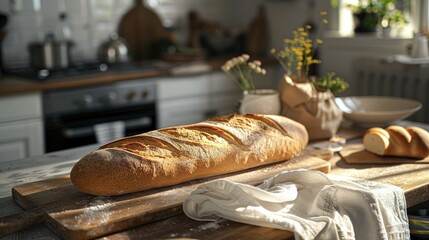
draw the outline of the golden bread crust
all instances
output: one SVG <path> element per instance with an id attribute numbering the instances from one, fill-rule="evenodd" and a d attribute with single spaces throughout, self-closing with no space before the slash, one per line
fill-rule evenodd
<path id="1" fill-rule="evenodd" d="M 111 142 L 88 154 L 75 164 L 70 175 L 71 181 L 77 190 L 94 195 L 117 195 L 145 190 L 158 187 L 174 185 L 189 180 L 234 172 L 266 164 L 290 159 L 298 155 L 306 146 L 308 142 L 308 135 L 304 126 L 290 119 L 279 116 L 268 116 L 252 114 L 234 115 L 213 118 L 201 123 L 167 128 L 128 137 Z"/>
<path id="2" fill-rule="evenodd" d="M 385 129 L 379 128 L 374 128 L 368 129 L 364 136 L 363 142 L 366 150 L 381 156 L 392 156 L 407 157 L 421 159 L 429 156 L 429 133 L 425 130 L 421 128 L 413 126 L 407 127 L 405 128 L 401 126 L 392 125 Z"/>

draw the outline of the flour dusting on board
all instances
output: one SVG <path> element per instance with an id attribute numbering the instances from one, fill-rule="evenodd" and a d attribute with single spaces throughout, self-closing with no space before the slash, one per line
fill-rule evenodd
<path id="1" fill-rule="evenodd" d="M 109 222 L 111 212 L 110 214 L 109 208 L 113 206 L 113 204 L 110 199 L 111 198 L 105 197 L 96 197 L 87 205 L 85 207 L 82 212 L 74 217 L 76 222 L 74 227 L 78 228 L 82 226 L 87 226 L 105 224 Z"/>
<path id="2" fill-rule="evenodd" d="M 216 222 L 209 222 L 211 223 L 207 223 L 203 225 L 199 226 L 199 230 L 200 229 L 204 231 L 210 229 L 217 229 L 221 226 Z"/>
<path id="3" fill-rule="evenodd" d="M 225 219 L 220 219 L 213 222 L 204 223 L 204 224 L 198 226 L 198 228 L 194 228 L 188 229 L 192 232 L 198 232 L 210 230 L 215 230 L 221 227 L 222 227 L 222 223 L 226 221 Z M 227 226 L 230 224 L 224 224 L 223 225 Z"/>

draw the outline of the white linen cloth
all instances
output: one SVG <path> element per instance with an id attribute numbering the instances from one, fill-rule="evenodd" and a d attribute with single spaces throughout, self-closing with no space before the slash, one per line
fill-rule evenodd
<path id="1" fill-rule="evenodd" d="M 195 190 L 183 204 L 183 208 L 186 215 L 195 220 L 214 221 L 223 218 L 244 223 L 292 231 L 297 239 L 410 239 L 405 197 L 402 189 L 393 185 L 334 175 L 326 174 L 318 171 L 304 170 L 282 172 L 268 179 L 257 187 L 221 179 L 202 184 Z"/>

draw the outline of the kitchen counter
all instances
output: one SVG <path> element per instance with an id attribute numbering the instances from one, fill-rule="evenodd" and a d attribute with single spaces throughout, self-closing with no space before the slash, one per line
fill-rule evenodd
<path id="1" fill-rule="evenodd" d="M 154 77 L 169 76 L 168 72 L 164 69 L 161 68 L 157 69 L 153 69 L 149 70 L 147 69 L 140 71 L 124 72 L 102 73 L 78 77 L 74 77 L 58 80 L 44 81 L 40 81 L 19 77 L 5 75 L 0 81 L 0 96 L 25 93 L 49 91 L 52 90 L 57 90 L 69 88 L 76 88 L 94 85 L 103 84 L 132 79 L 141 79 Z"/>
<path id="2" fill-rule="evenodd" d="M 183 213 L 173 217 L 136 227 L 125 232 L 113 234 L 102 239 L 120 239 L 136 237 L 143 238 L 153 237 L 160 238 L 193 238 L 216 239 L 235 239 L 239 238 L 260 239 L 288 239 L 293 238 L 293 234 L 289 232 L 275 229 L 260 227 L 223 220 L 212 222 L 199 222 L 189 219 Z M 53 153 L 31 158 L 0 163 L 0 217 L 22 212 L 21 208 L 14 203 L 11 197 L 11 188 L 19 184 L 26 183 L 68 174 L 72 166 L 79 158 L 98 146 L 92 145 L 84 147 Z M 332 174 L 344 175 L 388 183 L 399 186 L 404 190 L 408 207 L 410 207 L 429 200 L 429 164 L 405 163 L 407 164 L 361 165 L 348 164 L 340 155 L 336 155 L 330 160 Z M 45 227 L 40 224 L 29 229 L 5 238 L 10 239 L 27 239 L 30 235 L 32 239 L 57 239 L 58 237 Z M 339 135 L 347 138 L 349 144 L 362 142 L 360 137 L 364 130 L 344 128 L 340 130 Z M 429 126 L 406 121 L 403 121 L 397 124 L 406 125 L 417 125 L 429 130 Z"/>
<path id="3" fill-rule="evenodd" d="M 141 69 L 126 70 L 120 71 L 114 71 L 95 74 L 72 77 L 65 79 L 42 81 L 44 80 L 39 81 L 21 77 L 6 75 L 0 78 L 0 96 L 34 92 L 39 92 L 62 89 L 83 87 L 93 85 L 106 84 L 121 81 L 136 79 L 144 79 L 156 77 L 167 77 L 194 74 L 208 73 L 219 70 L 221 66 L 226 60 L 228 58 L 214 58 L 208 60 L 200 61 L 178 62 L 157 61 L 145 63 L 140 63 Z M 264 65 L 273 65 L 276 60 L 269 58 L 265 58 L 261 60 Z M 145 65 L 151 65 L 148 67 Z"/>

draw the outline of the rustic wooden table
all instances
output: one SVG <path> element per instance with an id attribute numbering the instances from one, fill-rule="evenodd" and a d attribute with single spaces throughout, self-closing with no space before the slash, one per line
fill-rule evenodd
<path id="1" fill-rule="evenodd" d="M 103 237 L 103 239 L 195 239 L 293 239 L 293 233 L 287 231 L 255 226 L 224 220 L 213 222 L 201 222 L 192 220 L 180 213 L 172 217 L 142 225 L 128 230 Z M 30 182 L 63 175 L 68 173 L 76 160 L 96 146 L 88 146 L 88 147 L 64 151 L 34 158 L 10 162 L 0 163 L 0 217 L 23 211 L 12 201 L 10 190 L 13 186 L 25 182 Z M 348 164 L 339 153 L 329 160 L 331 164 L 331 174 L 344 175 L 388 183 L 399 186 L 404 190 L 408 207 L 411 207 L 429 200 L 429 164 L 416 164 L 412 163 L 402 164 L 387 164 L 383 165 L 377 164 Z M 29 229 L 7 237 L 4 239 L 29 239 L 59 239 L 56 235 L 42 225 L 38 225 Z M 349 143 L 359 143 L 364 129 L 352 129 L 344 128 L 338 134 L 347 138 Z M 417 125 L 429 130 L 429 125 L 422 125 L 402 120 L 401 125 Z"/>

